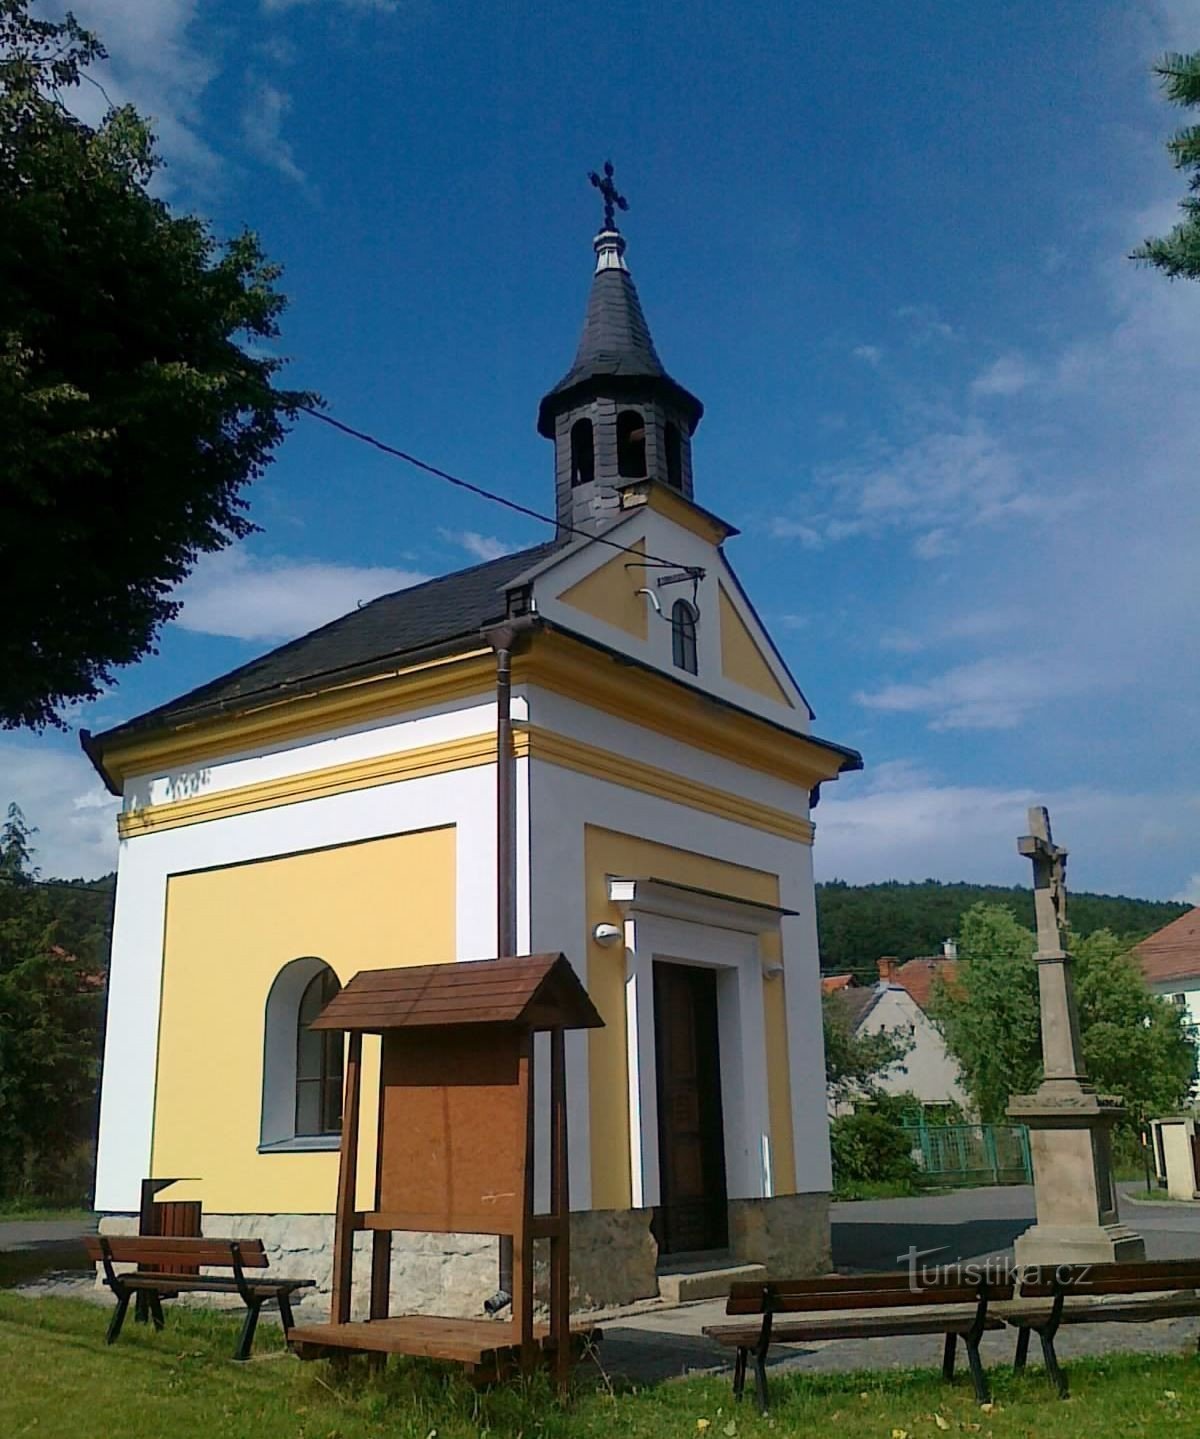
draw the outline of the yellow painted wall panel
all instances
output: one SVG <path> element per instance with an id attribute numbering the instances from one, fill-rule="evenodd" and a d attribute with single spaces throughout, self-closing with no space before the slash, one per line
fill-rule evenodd
<path id="1" fill-rule="evenodd" d="M 623 923 L 620 909 L 608 900 L 608 875 L 648 875 L 765 904 L 779 905 L 779 881 L 776 875 L 594 826 L 585 826 L 585 869 L 589 992 L 605 1022 L 605 1028 L 588 1031 L 592 1204 L 595 1209 L 626 1208 L 631 1204 L 631 1190 L 625 1004 L 625 961 L 621 947 L 605 948 L 592 940 L 591 929 L 597 922 Z M 772 1151 L 777 1195 L 796 1191 L 783 979 L 764 981 L 765 1028 Z M 778 934 L 761 939 L 765 959 L 780 956 Z"/>
<path id="2" fill-rule="evenodd" d="M 169 878 L 151 1174 L 196 1176 L 198 1183 L 173 1189 L 171 1198 L 199 1198 L 212 1213 L 330 1213 L 335 1207 L 337 1152 L 259 1154 L 265 1007 L 271 984 L 282 967 L 293 959 L 315 955 L 330 964 L 343 984 L 361 970 L 455 960 L 455 832 L 452 826 L 175 876 Z M 371 1206 L 379 1042 L 365 1039 L 359 1205 Z"/>
<path id="3" fill-rule="evenodd" d="M 628 568 L 631 562 L 629 554 L 620 553 L 598 567 L 559 596 L 561 602 L 576 608 L 641 640 L 648 638 L 647 599 L 636 591 L 645 584 L 645 570 Z M 629 547 L 631 551 L 645 555 L 645 541 L 639 540 Z"/>
<path id="4" fill-rule="evenodd" d="M 792 702 L 775 676 L 773 669 L 736 609 L 723 586 L 719 585 L 719 602 L 722 672 L 726 678 L 792 709 Z"/>

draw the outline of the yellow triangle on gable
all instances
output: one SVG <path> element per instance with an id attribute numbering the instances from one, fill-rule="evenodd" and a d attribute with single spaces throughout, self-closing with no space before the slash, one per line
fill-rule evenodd
<path id="1" fill-rule="evenodd" d="M 641 640 L 648 638 L 648 621 L 645 597 L 636 593 L 645 583 L 645 571 L 641 568 L 626 568 L 633 562 L 628 554 L 619 553 L 562 593 L 558 598 L 564 603 L 580 610 Z M 645 542 L 641 539 L 628 548 L 638 554 L 645 555 Z"/>
<path id="2" fill-rule="evenodd" d="M 777 679 L 771 666 L 729 597 L 723 585 L 719 585 L 719 603 L 722 670 L 725 677 L 772 700 L 794 708 L 791 700 Z"/>

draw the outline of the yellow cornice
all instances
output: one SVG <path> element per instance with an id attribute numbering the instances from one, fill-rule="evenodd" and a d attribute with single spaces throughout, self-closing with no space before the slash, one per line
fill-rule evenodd
<path id="1" fill-rule="evenodd" d="M 540 631 L 534 635 L 530 651 L 513 657 L 514 681 L 533 684 L 662 734 L 670 738 L 807 789 L 838 776 L 845 761 L 841 755 L 823 745 L 732 708 L 645 669 L 624 665 L 603 651 L 558 632 Z"/>
<path id="2" fill-rule="evenodd" d="M 118 817 L 118 831 L 121 839 L 367 788 L 494 763 L 496 756 L 496 733 L 487 733 L 397 752 L 365 760 L 351 762 L 125 812 Z M 528 746 L 523 736 L 516 736 L 517 755 L 527 753 Z"/>
<path id="3" fill-rule="evenodd" d="M 118 833 L 124 839 L 397 782 L 495 763 L 496 734 L 486 733 L 252 784 L 126 812 L 118 818 Z M 534 758 L 802 843 L 812 843 L 813 827 L 807 819 L 615 753 L 535 726 L 519 726 L 514 733 L 514 749 L 518 758 Z"/>
<path id="4" fill-rule="evenodd" d="M 633 759 L 535 726 L 522 730 L 528 737 L 530 757 L 567 768 L 666 800 L 805 844 L 813 843 L 814 827 L 807 819 Z"/>
<path id="5" fill-rule="evenodd" d="M 494 689 L 494 655 L 489 648 L 480 648 L 461 654 L 392 670 L 386 674 L 336 685 L 315 694 L 268 701 L 233 714 L 121 740 L 102 745 L 102 760 L 107 771 L 118 784 L 133 775 L 151 773 L 300 739 L 337 728 L 401 714 L 406 711 L 479 693 L 490 700 Z"/>

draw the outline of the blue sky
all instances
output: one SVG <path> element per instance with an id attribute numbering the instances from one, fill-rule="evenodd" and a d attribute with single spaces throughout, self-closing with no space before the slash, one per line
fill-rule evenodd
<path id="1" fill-rule="evenodd" d="M 817 817 L 821 877 L 1024 880 L 1014 843 L 1029 802 L 1049 803 L 1078 887 L 1200 900 L 1200 774 L 1197 767 L 1200 285 L 1174 284 L 1123 259 L 1133 243 L 1170 225 L 1183 187 L 1162 146 L 1181 117 L 1159 99 L 1148 68 L 1165 49 L 1200 49 L 1200 1 L 814 4 L 442 4 L 419 0 L 75 0 L 75 12 L 109 43 L 105 89 L 157 118 L 170 203 L 202 211 L 222 235 L 248 224 L 285 268 L 288 380 L 321 390 L 334 414 L 536 508 L 551 504 L 551 452 L 533 429 L 538 398 L 569 364 L 583 315 L 598 208 L 585 173 L 610 155 L 629 200 L 628 255 L 661 355 L 708 408 L 695 442 L 697 499 L 742 528 L 729 553 L 817 711 L 817 732 L 863 750 L 867 771 L 827 790 Z M 70 724 L 104 729 L 386 589 L 545 537 L 542 528 L 445 489 L 305 420 L 250 497 L 262 534 L 199 568 L 160 650 Z M 113 818 L 73 736 L 0 735 L 0 784 L 38 825 L 46 873 L 97 873 L 114 862 Z"/>

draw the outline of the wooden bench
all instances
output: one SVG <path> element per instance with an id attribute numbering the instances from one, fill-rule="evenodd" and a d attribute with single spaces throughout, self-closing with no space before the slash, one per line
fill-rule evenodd
<path id="1" fill-rule="evenodd" d="M 963 1340 L 978 1402 L 988 1403 L 988 1389 L 978 1347 L 984 1331 L 1001 1329 L 1004 1321 L 988 1312 L 990 1302 L 1013 1298 L 1013 1280 L 949 1270 L 845 1276 L 833 1275 L 807 1280 L 739 1283 L 732 1285 L 725 1313 L 743 1317 L 742 1323 L 705 1326 L 702 1333 L 736 1352 L 733 1381 L 735 1399 L 743 1397 L 748 1360 L 753 1356 L 757 1398 L 762 1412 L 767 1410 L 766 1357 L 771 1344 L 944 1333 L 943 1378 L 952 1381 L 958 1340 Z M 881 1313 L 843 1314 L 835 1311 L 876 1310 Z M 751 1316 L 760 1317 L 757 1323 L 746 1322 Z M 809 1318 L 779 1318 L 801 1314 Z"/>
<path id="2" fill-rule="evenodd" d="M 1002 1309 L 1002 1318 L 1018 1331 L 1013 1370 L 1020 1372 L 1025 1368 L 1031 1331 L 1040 1337 L 1046 1373 L 1062 1398 L 1068 1395 L 1067 1381 L 1057 1361 L 1053 1340 L 1062 1324 L 1147 1322 L 1163 1318 L 1200 1316 L 1200 1261 L 1192 1259 L 1045 1267 L 1018 1271 L 1019 1297 Z"/>
<path id="3" fill-rule="evenodd" d="M 234 1358 L 248 1360 L 262 1304 L 277 1302 L 286 1336 L 293 1327 L 291 1296 L 294 1291 L 314 1285 L 312 1279 L 246 1278 L 245 1269 L 265 1269 L 269 1262 L 261 1239 L 187 1238 L 97 1235 L 84 1238 L 90 1260 L 103 1266 L 105 1282 L 118 1300 L 108 1329 L 107 1343 L 112 1344 L 119 1337 L 131 1299 L 144 1297 L 157 1330 L 164 1326 L 161 1298 L 172 1298 L 184 1292 L 238 1293 L 248 1310 Z M 115 1265 L 130 1263 L 152 1267 L 118 1273 Z M 198 1273 L 200 1267 L 231 1270 L 231 1276 Z"/>

